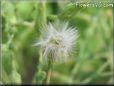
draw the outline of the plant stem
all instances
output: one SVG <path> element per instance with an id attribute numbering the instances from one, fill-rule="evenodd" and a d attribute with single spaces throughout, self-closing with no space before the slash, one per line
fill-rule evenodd
<path id="1" fill-rule="evenodd" d="M 50 68 L 47 73 L 46 85 L 47 84 L 51 83 L 50 82 L 51 76 L 51 72 L 52 74 L 51 68 Z"/>
<path id="2" fill-rule="evenodd" d="M 48 66 L 46 79 L 46 84 L 50 84 L 51 77 L 52 71 L 53 62 L 50 60 L 48 60 Z"/>
<path id="3" fill-rule="evenodd" d="M 41 37 L 40 35 L 41 35 L 40 29 L 44 26 L 45 26 L 45 25 L 47 21 L 46 18 L 47 20 L 46 15 L 46 1 L 39 0 L 35 5 L 35 7 L 36 11 L 34 12 L 36 12 L 35 15 L 34 19 L 35 23 L 34 27 L 38 34 L 37 34 L 40 40 Z M 40 47 L 37 48 L 40 49 L 40 53 L 38 55 L 39 59 L 38 57 L 38 70 L 37 69 L 36 73 L 39 72 L 40 67 L 39 66 L 40 65 L 42 65 L 42 55 L 41 51 L 42 53 L 42 48 Z M 37 83 L 41 82 L 39 81 L 41 80 L 37 80 L 37 78 L 36 79 Z M 42 80 L 41 84 L 43 82 L 43 78 Z M 44 68 L 40 69 L 43 70 L 43 69 Z M 39 79 L 39 76 L 38 78 Z"/>
<path id="4" fill-rule="evenodd" d="M 46 23 L 47 22 L 46 13 L 46 1 L 43 1 L 39 0 L 36 4 L 36 9 L 35 22 L 35 26 L 33 27 L 35 27 L 37 31 L 39 36 L 40 36 L 40 31 L 39 31 L 42 27 L 43 29 L 43 27 Z"/>

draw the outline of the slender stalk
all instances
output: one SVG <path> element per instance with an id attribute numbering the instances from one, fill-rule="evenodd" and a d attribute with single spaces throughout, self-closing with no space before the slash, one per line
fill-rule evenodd
<path id="1" fill-rule="evenodd" d="M 38 29 L 38 33 L 39 33 L 39 29 L 43 27 L 41 26 L 44 26 L 45 25 L 47 20 L 46 19 L 46 1 L 41 1 L 41 0 L 37 2 L 36 8 L 37 12 L 36 10 L 35 23 L 35 27 L 37 31 Z M 41 34 L 39 34 L 39 35 L 40 35 Z"/>
<path id="2" fill-rule="evenodd" d="M 49 59 L 48 62 L 47 74 L 46 79 L 46 84 L 50 84 L 50 83 L 52 72 L 53 63 L 51 59 Z"/>
<path id="3" fill-rule="evenodd" d="M 34 22 L 34 27 L 38 34 L 37 35 L 38 35 L 39 39 L 42 37 L 40 35 L 41 35 L 40 30 L 44 24 L 45 25 L 47 20 L 46 20 L 46 1 L 38 0 L 38 1 L 37 0 L 35 6 L 36 11 L 35 11 L 35 17 L 34 17 L 34 20 L 35 22 Z M 39 72 L 40 66 L 39 65 L 42 65 L 42 54 L 40 54 L 42 50 L 41 50 L 41 47 L 38 47 L 39 50 L 40 50 L 39 54 L 38 54 L 38 68 L 36 72 L 37 75 L 37 72 Z M 38 84 L 40 82 L 40 80 L 37 80 L 37 78 L 35 78 Z M 42 71 L 43 69 L 41 69 Z M 38 77 L 39 78 L 39 77 Z"/>
<path id="4" fill-rule="evenodd" d="M 47 73 L 46 85 L 47 84 L 49 84 L 51 79 L 51 75 L 52 71 L 51 68 L 50 68 Z"/>

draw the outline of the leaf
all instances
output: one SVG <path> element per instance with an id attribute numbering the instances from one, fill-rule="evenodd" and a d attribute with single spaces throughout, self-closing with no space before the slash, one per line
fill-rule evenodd
<path id="1" fill-rule="evenodd" d="M 12 72 L 10 76 L 11 80 L 13 84 L 21 84 L 21 76 L 15 69 L 13 70 L 12 71 Z"/>

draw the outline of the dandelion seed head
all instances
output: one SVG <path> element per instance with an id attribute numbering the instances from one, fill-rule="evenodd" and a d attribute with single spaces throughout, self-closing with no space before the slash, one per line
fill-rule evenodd
<path id="1" fill-rule="evenodd" d="M 41 40 L 43 41 L 39 41 L 34 45 L 37 46 L 42 45 L 40 46 L 44 47 L 44 49 L 43 56 L 47 59 L 49 59 L 50 56 L 52 60 L 57 61 L 66 61 L 68 56 L 69 56 L 69 55 L 73 50 L 73 48 L 77 45 L 75 45 L 77 41 L 78 35 L 76 28 L 68 27 L 68 22 L 64 22 L 62 25 L 62 28 L 59 28 L 59 26 L 55 27 L 54 24 L 49 23 L 47 26 L 45 33 L 42 31 L 43 38 L 44 37 L 46 37 Z M 56 28 L 58 27 L 59 29 Z"/>

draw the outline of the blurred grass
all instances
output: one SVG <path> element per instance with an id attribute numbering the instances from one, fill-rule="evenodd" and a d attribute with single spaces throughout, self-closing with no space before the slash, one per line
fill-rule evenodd
<path id="1" fill-rule="evenodd" d="M 113 70 L 114 72 L 113 63 L 113 8 L 109 7 L 104 8 L 102 7 L 97 8 L 95 7 L 87 7 L 89 8 L 77 7 L 75 6 L 71 0 L 71 2 L 66 0 L 62 2 L 59 1 L 55 2 L 49 2 L 25 1 L 5 1 L 5 0 L 1 3 L 2 7 L 1 11 L 2 17 L 2 83 L 9 84 L 27 83 L 38 84 L 43 83 L 43 82 L 45 75 L 45 71 L 42 70 L 45 69 L 46 65 L 41 62 L 40 63 L 39 57 L 41 60 L 42 54 L 39 54 L 40 51 L 38 47 L 32 47 L 36 40 L 40 38 L 40 32 L 39 32 L 43 25 L 44 25 L 50 21 L 52 22 L 59 19 L 59 20 L 64 21 L 69 21 L 71 25 L 77 27 L 80 36 L 78 40 L 78 42 L 75 53 L 68 61 L 67 63 L 55 63 L 53 69 L 51 81 L 51 83 L 65 84 L 63 83 L 72 84 L 99 83 L 104 83 L 109 84 L 113 83 L 113 76 L 114 78 Z M 42 65 L 39 64 L 42 63 Z"/>

